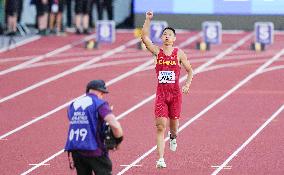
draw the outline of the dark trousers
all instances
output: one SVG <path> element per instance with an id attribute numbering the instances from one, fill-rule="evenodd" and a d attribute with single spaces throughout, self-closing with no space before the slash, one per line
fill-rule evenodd
<path id="1" fill-rule="evenodd" d="M 108 20 L 113 20 L 113 0 L 96 0 L 97 9 L 98 15 L 98 19 L 101 20 L 103 19 L 103 10 L 106 9 L 107 11 Z"/>
<path id="2" fill-rule="evenodd" d="M 86 157 L 76 152 L 74 152 L 73 151 L 72 156 L 77 173 L 77 175 L 92 175 L 92 171 L 93 172 L 97 175 L 111 175 L 112 173 L 112 163 L 108 156 L 92 157 Z"/>
<path id="3" fill-rule="evenodd" d="M 72 26 L 72 0 L 67 0 L 66 4 L 67 6 L 66 16 L 67 20 L 67 26 L 70 27 Z"/>

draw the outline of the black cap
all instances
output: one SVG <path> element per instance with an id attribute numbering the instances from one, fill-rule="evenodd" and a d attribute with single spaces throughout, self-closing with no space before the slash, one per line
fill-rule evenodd
<path id="1" fill-rule="evenodd" d="M 90 81 L 87 85 L 86 89 L 86 93 L 88 93 L 90 89 L 96 90 L 100 91 L 104 93 L 109 93 L 107 89 L 106 90 L 105 82 L 102 80 L 94 80 Z"/>

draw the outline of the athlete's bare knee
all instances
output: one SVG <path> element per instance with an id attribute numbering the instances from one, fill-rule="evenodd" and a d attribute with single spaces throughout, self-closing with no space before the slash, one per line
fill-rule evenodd
<path id="1" fill-rule="evenodd" d="M 163 124 L 158 124 L 156 125 L 157 131 L 158 132 L 164 132 L 166 128 Z"/>

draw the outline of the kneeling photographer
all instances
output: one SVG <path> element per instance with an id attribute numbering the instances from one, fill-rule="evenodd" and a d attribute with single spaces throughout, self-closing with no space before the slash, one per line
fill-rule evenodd
<path id="1" fill-rule="evenodd" d="M 103 99 L 104 96 L 108 91 L 103 80 L 93 80 L 88 83 L 86 89 L 86 95 L 77 99 L 71 103 L 68 110 L 69 127 L 67 141 L 65 147 L 65 151 L 67 151 L 71 168 L 75 167 L 78 175 L 92 175 L 93 171 L 97 175 L 111 175 L 112 168 L 112 164 L 107 151 L 117 149 L 118 145 L 123 141 L 123 133 L 121 125 L 116 119 L 108 102 Z M 71 160 L 71 154 L 73 160 Z"/>

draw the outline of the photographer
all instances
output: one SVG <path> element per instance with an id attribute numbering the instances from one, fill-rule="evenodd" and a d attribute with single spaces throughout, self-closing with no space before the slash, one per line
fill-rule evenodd
<path id="1" fill-rule="evenodd" d="M 110 175 L 112 170 L 112 163 L 108 155 L 108 149 L 116 149 L 118 145 L 122 142 L 123 136 L 123 132 L 120 123 L 116 119 L 108 103 L 103 98 L 106 93 L 108 93 L 104 80 L 93 80 L 88 83 L 86 89 L 86 95 L 76 100 L 69 106 L 68 111 L 69 127 L 67 140 L 65 150 L 72 154 L 73 161 L 78 175 L 92 175 L 92 171 L 97 175 Z"/>

